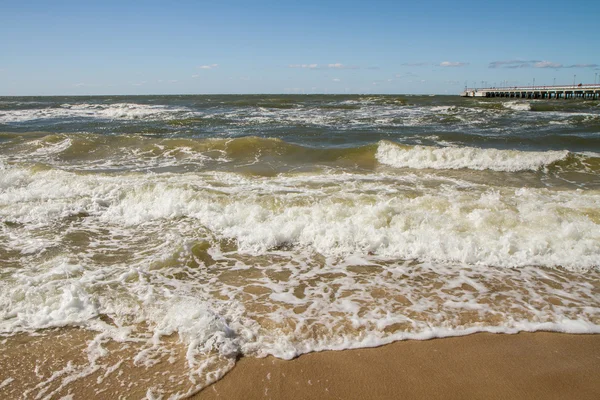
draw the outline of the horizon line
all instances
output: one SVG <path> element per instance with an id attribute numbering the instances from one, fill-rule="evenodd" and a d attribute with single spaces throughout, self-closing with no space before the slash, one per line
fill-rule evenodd
<path id="1" fill-rule="evenodd" d="M 126 96 L 130 97 L 137 96 L 219 96 L 239 96 L 243 95 L 250 96 L 278 95 L 291 96 L 295 95 L 302 96 L 317 96 L 328 95 L 332 96 L 359 95 L 384 96 L 453 96 L 456 94 L 442 93 L 360 93 L 356 92 L 350 93 L 292 93 L 270 92 L 265 92 L 263 93 L 175 93 L 161 94 L 157 93 L 147 94 L 40 94 L 12 95 L 6 95 L 0 94 L 0 98 L 11 97 L 83 97 L 106 96 Z M 456 95 L 461 94 L 458 91 Z"/>

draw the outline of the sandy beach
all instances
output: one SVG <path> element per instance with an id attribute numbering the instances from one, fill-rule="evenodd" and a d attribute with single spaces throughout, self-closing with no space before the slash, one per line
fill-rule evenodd
<path id="1" fill-rule="evenodd" d="M 231 371 L 220 380 L 194 395 L 193 399 L 505 399 L 600 399 L 600 335 L 536 332 L 532 333 L 504 334 L 479 333 L 466 336 L 426 340 L 406 340 L 375 348 L 307 353 L 290 361 L 275 358 L 240 357 Z M 137 361 L 141 346 L 109 341 L 103 346 L 108 352 L 90 365 L 85 350 L 95 341 L 93 332 L 76 329 L 61 329 L 38 336 L 20 335 L 3 340 L 3 351 L 0 355 L 0 398 L 84 398 L 106 399 L 123 398 L 185 398 L 201 381 L 190 381 L 186 372 L 186 347 L 179 344 L 176 336 L 165 338 L 163 346 L 171 350 L 148 365 Z"/>
<path id="2" fill-rule="evenodd" d="M 193 399 L 596 399 L 600 398 L 600 335 L 572 335 L 555 333 L 537 332 L 512 335 L 500 334 L 481 334 L 424 341 L 403 341 L 376 348 L 306 354 L 288 362 L 270 357 L 262 359 L 242 358 L 224 378 L 196 395 Z"/>

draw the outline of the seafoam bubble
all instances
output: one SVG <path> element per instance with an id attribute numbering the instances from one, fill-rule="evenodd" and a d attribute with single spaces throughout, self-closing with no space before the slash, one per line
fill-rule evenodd
<path id="1" fill-rule="evenodd" d="M 508 102 L 503 102 L 502 104 L 505 108 L 516 111 L 530 111 L 531 109 L 531 105 L 529 102 L 517 101 L 512 101 Z"/>
<path id="2" fill-rule="evenodd" d="M 85 288 L 85 283 L 76 281 L 75 277 L 80 277 L 82 272 L 81 266 L 70 264 L 65 258 L 61 258 L 37 265 L 35 269 L 18 271 L 13 274 L 10 280 L 4 279 L 0 282 L 4 295 L 0 298 L 0 302 L 3 306 L 2 319 L 0 326 L 0 332 L 5 333 L 13 331 L 66 326 L 85 322 L 97 316 L 97 306 L 91 294 Z"/>
<path id="3" fill-rule="evenodd" d="M 462 169 L 504 171 L 510 172 L 531 170 L 535 171 L 568 157 L 569 152 L 565 150 L 560 151 L 533 152 L 514 150 L 486 149 L 470 147 L 442 147 L 420 146 L 404 146 L 385 141 L 379 143 L 376 156 L 378 161 L 383 164 L 398 168 L 433 169 Z"/>

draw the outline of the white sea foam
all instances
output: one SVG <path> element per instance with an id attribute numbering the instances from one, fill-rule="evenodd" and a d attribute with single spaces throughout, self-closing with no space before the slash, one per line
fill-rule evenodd
<path id="1" fill-rule="evenodd" d="M 529 102 L 517 101 L 511 101 L 507 102 L 503 102 L 502 105 L 506 108 L 516 111 L 530 111 L 531 109 L 531 105 Z"/>
<path id="2" fill-rule="evenodd" d="M 10 377 L 5 379 L 3 380 L 5 381 L 0 382 L 0 389 L 7 386 L 12 382 L 14 381 L 14 378 Z"/>
<path id="3" fill-rule="evenodd" d="M 587 158 L 600 158 L 600 154 L 599 152 L 584 151 L 576 153 Z"/>
<path id="4" fill-rule="evenodd" d="M 72 144 L 72 140 L 68 137 L 64 137 L 63 139 L 59 141 L 54 143 L 50 143 L 44 142 L 40 140 L 33 140 L 30 145 L 35 149 L 28 156 L 34 159 L 38 159 L 54 155 L 60 153 L 69 148 Z"/>
<path id="5" fill-rule="evenodd" d="M 152 119 L 166 119 L 173 118 L 183 112 L 191 113 L 190 109 L 182 107 L 173 107 L 161 105 L 153 105 L 130 103 L 96 104 L 81 103 L 79 104 L 64 104 L 59 107 L 48 108 L 6 110 L 0 111 L 0 123 L 15 123 L 39 120 L 58 119 L 75 118 L 73 119 L 88 118 L 92 119 L 113 120 Z"/>
<path id="6" fill-rule="evenodd" d="M 262 107 L 214 110 L 208 112 L 198 111 L 185 107 L 131 103 L 95 104 L 89 103 L 63 104 L 58 107 L 11 110 L 0 110 L 0 123 L 8 124 L 34 122 L 68 122 L 84 119 L 95 119 L 107 121 L 116 120 L 167 120 L 177 118 L 203 117 L 209 119 L 215 117 L 232 121 L 239 126 L 248 126 L 268 124 L 283 124 L 345 127 L 370 126 L 424 126 L 438 124 L 440 116 L 453 116 L 456 123 L 463 125 L 475 125 L 487 122 L 498 113 L 494 110 L 449 106 L 420 106 L 396 104 L 382 104 L 376 99 L 364 99 L 359 101 L 352 100 L 339 103 L 342 105 L 353 104 L 358 106 L 354 109 L 325 109 L 317 107 L 269 108 Z"/>
<path id="7" fill-rule="evenodd" d="M 161 347 L 161 336 L 178 333 L 187 349 L 188 366 L 193 373 L 214 379 L 232 366 L 237 354 L 264 356 L 270 354 L 287 359 L 312 351 L 375 346 L 397 340 L 462 335 L 480 331 L 513 333 L 522 330 L 551 330 L 576 333 L 600 332 L 600 305 L 596 282 L 600 272 L 600 193 L 593 191 L 553 191 L 548 189 L 495 187 L 424 174 L 380 174 L 282 175 L 270 178 L 247 177 L 231 173 L 92 175 L 55 170 L 36 171 L 6 164 L 0 176 L 0 219 L 9 223 L 0 226 L 0 245 L 12 258 L 0 261 L 5 267 L 0 285 L 0 333 L 70 325 L 82 326 L 119 341 L 150 340 L 151 345 L 138 354 L 136 364 L 152 366 Z M 88 349 L 92 360 L 103 352 L 100 339 Z M 152 338 L 135 333 L 138 324 L 147 324 Z M 26 252 L 29 240 L 41 239 L 34 252 Z M 109 316 L 111 324 L 99 317 Z"/>
<path id="8" fill-rule="evenodd" d="M 100 143 L 93 149 L 97 154 L 87 152 L 79 150 L 79 154 L 67 154 L 68 163 L 61 157 L 72 148 L 74 141 L 85 141 L 86 137 L 82 135 L 73 136 L 63 135 L 53 135 L 50 139 L 46 138 L 30 141 L 20 146 L 18 151 L 9 154 L 0 158 L 0 162 L 4 159 L 10 162 L 33 163 L 43 163 L 56 166 L 64 170 L 87 171 L 105 171 L 118 170 L 139 171 L 158 170 L 172 168 L 201 167 L 208 162 L 230 162 L 222 150 L 213 150 L 205 151 L 183 145 L 172 148 L 167 147 L 159 143 L 149 144 L 137 147 L 129 144 L 112 148 Z"/>
<path id="9" fill-rule="evenodd" d="M 428 178 L 410 175 L 397 177 L 393 186 L 377 177 L 360 181 L 345 173 L 339 181 L 336 176 L 261 178 L 246 178 L 234 174 L 182 175 L 114 177 L 104 176 L 81 176 L 59 171 L 45 171 L 23 176 L 23 171 L 16 168 L 3 175 L 0 186 L 6 188 L 0 195 L 1 215 L 6 220 L 37 226 L 51 224 L 53 220 L 84 212 L 93 216 L 100 223 L 115 223 L 131 226 L 146 222 L 184 217 L 192 218 L 222 237 L 236 239 L 242 252 L 259 253 L 286 243 L 298 245 L 329 255 L 345 255 L 360 252 L 371 252 L 394 258 L 414 258 L 506 266 L 539 265 L 573 267 L 590 267 L 599 264 L 599 229 L 588 210 L 600 209 L 600 197 L 595 191 L 565 192 L 537 189 L 492 188 L 433 177 L 434 188 L 424 189 Z"/>
<path id="10" fill-rule="evenodd" d="M 209 118 L 214 117 L 223 118 L 234 121 L 241 126 L 269 124 L 313 125 L 318 126 L 334 127 L 338 129 L 348 129 L 362 126 L 391 127 L 414 126 L 426 126 L 439 124 L 444 118 L 450 116 L 454 118 L 454 124 L 467 125 L 477 125 L 488 122 L 499 114 L 496 110 L 470 108 L 451 106 L 422 106 L 383 104 L 367 100 L 359 101 L 345 101 L 339 104 L 352 104 L 360 107 L 353 109 L 340 109 L 304 108 L 275 109 L 258 107 L 253 109 L 243 109 L 221 113 L 217 113 L 205 116 Z"/>
<path id="11" fill-rule="evenodd" d="M 469 147 L 442 147 L 420 146 L 404 146 L 385 141 L 378 144 L 377 160 L 383 164 L 398 168 L 433 169 L 463 169 L 505 171 L 513 172 L 530 170 L 535 171 L 564 159 L 569 155 L 568 151 L 529 152 L 516 150 L 485 149 Z"/>

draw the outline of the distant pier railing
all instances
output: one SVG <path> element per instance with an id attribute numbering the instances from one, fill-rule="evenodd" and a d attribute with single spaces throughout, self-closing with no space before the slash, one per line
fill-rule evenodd
<path id="1" fill-rule="evenodd" d="M 534 86 L 491 88 L 466 88 L 461 94 L 462 97 L 480 97 L 493 98 L 497 97 L 506 98 L 539 99 L 572 99 L 595 100 L 600 99 L 600 84 L 581 84 L 577 85 L 541 86 Z"/>

